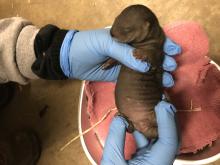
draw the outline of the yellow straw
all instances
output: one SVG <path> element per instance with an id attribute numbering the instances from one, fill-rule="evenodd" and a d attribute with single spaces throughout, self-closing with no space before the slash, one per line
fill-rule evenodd
<path id="1" fill-rule="evenodd" d="M 90 131 L 95 127 L 105 120 L 111 112 L 117 110 L 117 108 L 113 108 L 109 110 L 108 110 L 106 114 L 100 119 L 102 120 L 100 120 L 91 127 L 81 133 L 75 137 L 73 138 L 69 141 L 61 148 L 60 147 L 60 151 L 62 151 L 72 143 L 79 138 Z"/>

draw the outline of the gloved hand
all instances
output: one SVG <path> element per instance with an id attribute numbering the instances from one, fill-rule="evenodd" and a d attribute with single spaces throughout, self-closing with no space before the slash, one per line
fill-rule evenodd
<path id="1" fill-rule="evenodd" d="M 126 44 L 120 43 L 115 40 L 111 37 L 109 29 L 99 29 L 97 30 L 82 31 L 75 33 L 73 38 L 74 31 L 69 31 L 66 36 L 63 42 L 61 49 L 61 67 L 67 77 L 72 78 L 84 80 L 97 81 L 116 81 L 120 70 L 121 66 L 119 65 L 107 70 L 103 70 L 101 66 L 109 57 L 115 59 L 130 68 L 141 72 L 145 72 L 149 70 L 150 64 L 138 60 L 133 57 L 132 52 L 134 48 Z M 167 39 L 164 48 L 165 54 L 170 55 L 174 55 L 180 53 L 181 50 L 179 46 L 171 41 L 172 40 Z M 164 62 L 163 66 L 165 70 L 170 71 L 174 70 L 176 67 L 176 62 L 172 57 L 166 56 Z M 170 86 L 173 82 L 172 76 L 167 73 L 164 75 L 165 79 L 164 82 Z M 68 57 L 68 60 L 65 60 L 65 57 Z"/>
<path id="2" fill-rule="evenodd" d="M 101 165 L 116 165 L 114 164 L 121 165 L 172 165 L 174 161 L 179 145 L 178 140 L 177 130 L 175 120 L 175 114 L 176 110 L 173 105 L 164 101 L 162 101 L 156 105 L 155 110 L 158 126 L 158 132 L 159 136 L 157 141 L 151 141 L 151 142 L 147 139 L 140 133 L 136 131 L 133 134 L 136 141 L 137 147 L 137 152 L 131 160 L 124 160 L 124 149 L 126 128 L 128 124 L 124 118 L 118 116 L 114 118 L 110 126 L 109 132 L 104 148 L 103 156 L 101 161 Z"/>

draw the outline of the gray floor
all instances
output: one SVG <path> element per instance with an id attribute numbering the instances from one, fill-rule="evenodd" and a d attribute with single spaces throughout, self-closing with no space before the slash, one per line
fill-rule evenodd
<path id="1" fill-rule="evenodd" d="M 176 0 L 169 1 L 165 0 L 114 0 L 110 1 L 98 0 L 80 0 L 82 1 L 71 0 L 0 0 L 0 18 L 15 16 L 21 16 L 30 20 L 39 27 L 49 23 L 55 24 L 63 28 L 88 29 L 99 28 L 111 25 L 116 15 L 127 5 L 137 3 L 142 3 L 150 7 L 158 16 L 162 24 L 164 25 L 177 20 L 194 20 L 200 22 L 207 32 L 210 38 L 210 55 L 220 64 L 220 14 L 220 0 L 186 0 L 182 1 Z M 15 96 L 11 104 L 4 110 L 0 116 L 0 128 L 6 132 L 10 132 L 22 128 L 34 128 L 39 134 L 43 143 L 43 153 L 38 165 L 68 165 L 72 164 L 79 165 L 83 165 L 90 164 L 83 151 L 79 141 L 74 142 L 72 145 L 62 152 L 59 152 L 59 148 L 68 140 L 73 136 L 78 135 L 77 116 L 77 112 L 81 82 L 76 80 L 68 81 L 51 81 L 37 80 L 26 86 L 22 86 Z M 46 107 L 48 107 L 45 114 L 42 117 L 42 110 Z M 220 162 L 216 162 L 215 165 L 220 165 Z"/>

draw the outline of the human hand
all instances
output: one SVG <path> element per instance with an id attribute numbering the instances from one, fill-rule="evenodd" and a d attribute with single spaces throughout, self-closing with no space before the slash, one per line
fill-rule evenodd
<path id="1" fill-rule="evenodd" d="M 160 101 L 155 107 L 155 111 L 157 119 L 159 136 L 158 140 L 151 141 L 145 138 L 144 135 L 137 131 L 134 132 L 133 135 L 136 141 L 137 149 L 136 153 L 131 160 L 124 160 L 124 152 L 125 136 L 128 125 L 127 121 L 123 118 L 119 116 L 115 117 L 112 122 L 110 126 L 109 133 L 105 143 L 103 155 L 101 162 L 102 165 L 118 164 L 123 165 L 169 165 L 173 164 L 179 145 L 177 132 L 175 120 L 175 114 L 176 110 L 173 105 L 164 101 Z"/>
<path id="2" fill-rule="evenodd" d="M 63 69 L 65 74 L 70 78 L 85 80 L 96 81 L 116 81 L 120 71 L 121 65 L 117 65 L 107 70 L 102 70 L 102 65 L 107 59 L 111 58 L 115 59 L 121 63 L 132 69 L 142 72 L 146 72 L 150 69 L 150 64 L 141 61 L 136 59 L 133 55 L 133 50 L 134 48 L 126 44 L 120 43 L 116 41 L 111 37 L 109 29 L 100 29 L 96 30 L 82 31 L 75 33 L 71 43 L 69 54 L 68 64 L 70 65 L 69 69 Z M 171 57 L 166 55 L 174 55 L 179 54 L 181 50 L 179 46 L 169 40 L 169 42 L 166 41 L 164 50 L 166 54 L 163 67 L 167 71 L 171 71 L 176 68 L 176 64 L 175 60 Z M 173 80 L 171 75 L 165 72 L 163 81 L 166 87 L 173 86 Z M 69 41 L 65 41 L 67 45 Z"/>

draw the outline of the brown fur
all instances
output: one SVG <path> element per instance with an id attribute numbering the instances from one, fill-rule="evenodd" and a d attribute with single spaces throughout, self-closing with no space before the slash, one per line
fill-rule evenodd
<path id="1" fill-rule="evenodd" d="M 156 117 L 154 112 L 154 108 L 157 103 L 162 99 L 162 64 L 164 56 L 163 55 L 163 44 L 165 40 L 165 35 L 162 29 L 159 24 L 158 20 L 152 11 L 146 7 L 142 5 L 132 5 L 123 10 L 119 16 L 115 20 L 110 32 L 112 36 L 121 42 L 131 44 L 135 49 L 133 55 L 137 58 L 148 62 L 152 65 L 150 71 L 146 73 L 137 72 L 126 67 L 122 66 L 118 79 L 116 86 L 115 94 L 116 100 L 116 105 L 120 112 L 133 124 L 134 128 L 143 133 L 146 137 L 153 138 L 157 138 L 157 126 Z"/>

